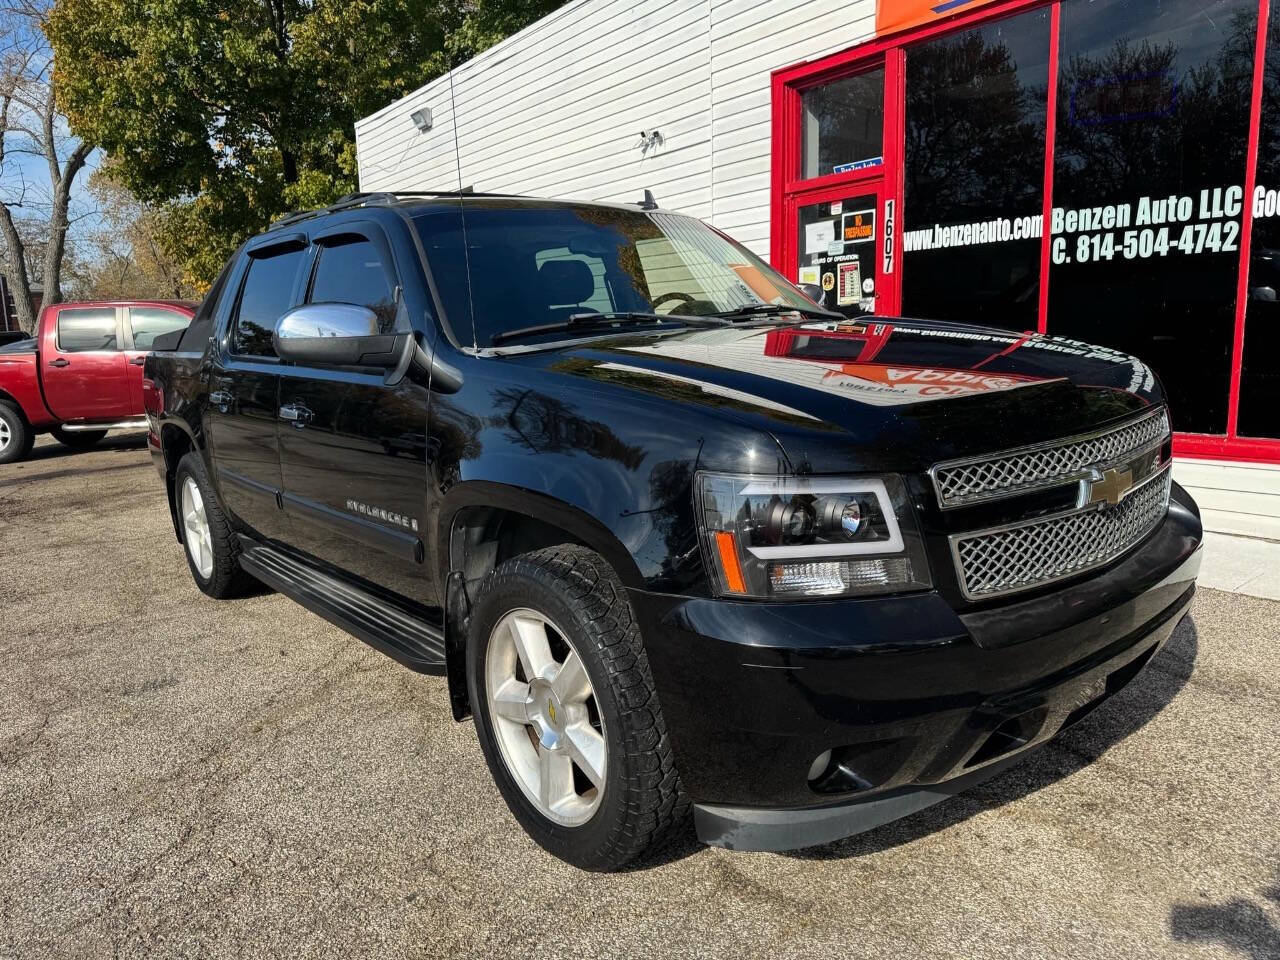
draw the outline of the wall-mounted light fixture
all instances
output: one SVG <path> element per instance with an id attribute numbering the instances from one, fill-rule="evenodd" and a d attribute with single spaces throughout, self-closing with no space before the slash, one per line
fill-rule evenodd
<path id="1" fill-rule="evenodd" d="M 424 133 L 428 132 L 433 126 L 433 121 L 431 111 L 427 106 L 414 111 L 410 114 L 410 118 L 419 132 Z"/>
<path id="2" fill-rule="evenodd" d="M 640 148 L 643 154 L 647 154 L 652 150 L 656 149 L 664 144 L 664 139 L 659 130 L 655 128 L 652 131 L 640 130 Z"/>

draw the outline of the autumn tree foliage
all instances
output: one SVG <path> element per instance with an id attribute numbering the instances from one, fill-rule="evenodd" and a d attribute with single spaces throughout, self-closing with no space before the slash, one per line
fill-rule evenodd
<path id="1" fill-rule="evenodd" d="M 562 0 L 308 0 L 157 0 L 143 5 L 133 0 L 59 0 L 46 27 L 56 53 L 55 75 L 73 132 L 107 151 L 121 183 L 160 213 L 159 234 L 167 250 L 183 264 L 187 283 L 207 285 L 235 246 L 283 212 L 328 203 L 357 186 L 353 123 L 558 6 Z"/>

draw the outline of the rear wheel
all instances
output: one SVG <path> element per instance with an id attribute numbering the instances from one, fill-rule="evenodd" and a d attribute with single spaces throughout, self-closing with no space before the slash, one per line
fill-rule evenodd
<path id="1" fill-rule="evenodd" d="M 0 403 L 0 464 L 15 462 L 25 458 L 33 445 L 34 437 L 16 408 L 6 403 Z"/>
<path id="2" fill-rule="evenodd" d="M 51 433 L 57 441 L 71 449 L 78 450 L 89 448 L 100 442 L 107 434 L 107 430 L 95 431 L 69 431 L 59 426 L 52 429 Z"/>
<path id="3" fill-rule="evenodd" d="M 194 451 L 182 457 L 175 475 L 175 501 L 187 559 L 193 578 L 204 593 L 217 599 L 238 598 L 253 589 L 255 582 L 239 565 L 240 544 L 217 500 L 200 455 Z"/>
<path id="4" fill-rule="evenodd" d="M 613 569 L 598 555 L 583 547 L 563 545 L 516 557 L 500 565 L 483 584 L 473 615 L 468 650 L 468 682 L 477 731 L 488 765 L 510 809 L 533 839 L 553 854 L 581 868 L 596 870 L 616 869 L 659 846 L 685 818 L 689 805 L 680 784 L 643 645 L 627 596 Z"/>

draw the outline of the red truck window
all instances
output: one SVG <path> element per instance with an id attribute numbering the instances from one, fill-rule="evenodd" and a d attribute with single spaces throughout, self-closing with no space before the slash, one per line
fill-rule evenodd
<path id="1" fill-rule="evenodd" d="M 130 308 L 129 316 L 133 339 L 133 349 L 139 351 L 152 351 L 155 339 L 160 336 L 184 329 L 189 325 L 190 317 L 172 310 L 156 307 L 143 307 L 135 306 Z"/>
<path id="2" fill-rule="evenodd" d="M 71 353 L 77 352 L 110 351 L 118 349 L 116 333 L 116 313 L 113 307 L 99 308 L 73 308 L 60 310 L 57 316 L 57 340 L 59 351 Z"/>

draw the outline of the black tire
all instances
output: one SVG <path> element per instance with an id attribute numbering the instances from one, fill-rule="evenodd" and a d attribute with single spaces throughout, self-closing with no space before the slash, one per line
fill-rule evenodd
<path id="1" fill-rule="evenodd" d="M 81 431 L 68 431 L 60 427 L 54 427 L 51 431 L 54 438 L 60 443 L 74 450 L 83 450 L 95 445 L 107 436 L 107 430 L 85 432 Z"/>
<path id="2" fill-rule="evenodd" d="M 4 447 L 0 447 L 0 464 L 16 462 L 27 458 L 34 444 L 34 437 L 22 416 L 15 407 L 10 404 L 0 402 L 0 422 L 3 426 L 0 430 L 0 439 L 5 439 Z"/>
<path id="3" fill-rule="evenodd" d="M 690 805 L 679 779 L 643 643 L 626 593 L 614 570 L 595 552 L 577 545 L 561 545 L 518 556 L 501 564 L 482 583 L 471 621 L 467 658 L 469 692 L 478 735 L 487 764 L 509 808 L 530 836 L 553 855 L 580 868 L 599 871 L 615 870 L 665 844 L 687 820 Z M 486 658 L 493 630 L 506 614 L 520 608 L 531 608 L 555 624 L 579 655 L 591 682 L 608 749 L 604 791 L 592 818 L 576 828 L 557 824 L 537 810 L 509 771 L 495 737 L 485 689 Z"/>
<path id="4" fill-rule="evenodd" d="M 230 599 L 240 597 L 254 590 L 257 582 L 244 571 L 239 564 L 240 544 L 229 523 L 210 482 L 202 459 L 198 453 L 190 452 L 181 459 L 174 477 L 174 502 L 178 515 L 185 556 L 193 578 L 201 591 L 216 599 Z M 211 571 L 207 577 L 198 569 L 187 541 L 187 534 L 183 519 L 183 489 L 188 478 L 194 482 L 199 491 L 208 524 L 212 558 Z"/>

